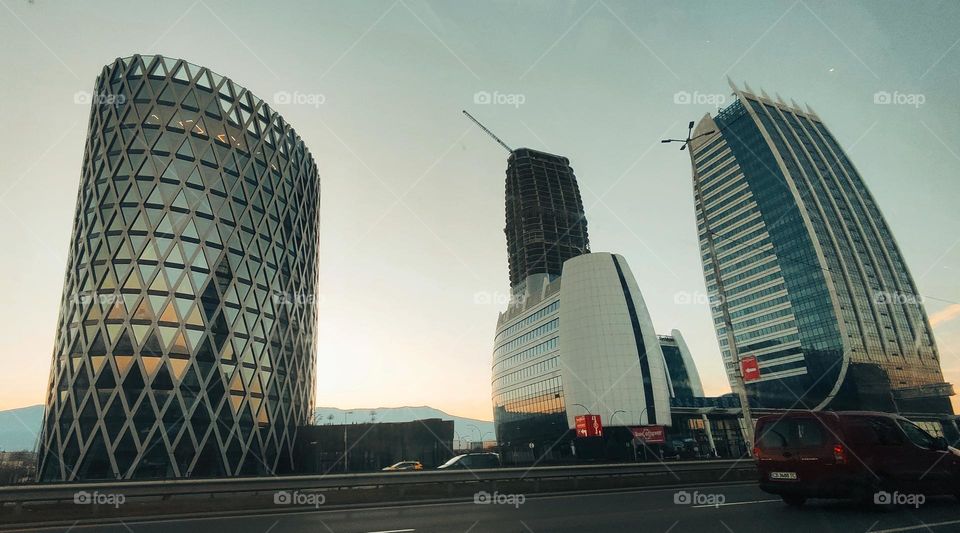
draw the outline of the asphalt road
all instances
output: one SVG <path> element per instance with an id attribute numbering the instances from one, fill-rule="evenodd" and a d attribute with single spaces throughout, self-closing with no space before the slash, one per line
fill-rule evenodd
<path id="1" fill-rule="evenodd" d="M 196 532 L 263 533 L 306 532 L 333 533 L 494 532 L 498 533 L 563 532 L 579 533 L 636 531 L 682 533 L 737 532 L 771 531 L 777 533 L 803 532 L 882 533 L 921 531 L 940 533 L 960 531 L 960 504 L 954 498 L 931 498 L 919 507 L 901 506 L 885 510 L 876 510 L 846 502 L 815 500 L 800 508 L 791 508 L 754 486 L 740 484 L 632 491 L 531 496 L 524 501 L 499 494 L 500 503 L 452 502 L 342 510 L 321 508 L 317 511 L 151 521 L 128 521 L 122 524 L 50 528 L 30 531 L 68 532 L 151 533 Z"/>

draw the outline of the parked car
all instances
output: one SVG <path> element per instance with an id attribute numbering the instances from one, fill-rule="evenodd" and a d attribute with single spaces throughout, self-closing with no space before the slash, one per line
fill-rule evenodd
<path id="1" fill-rule="evenodd" d="M 490 452 L 482 453 L 469 453 L 456 456 L 452 458 L 442 465 L 437 469 L 474 469 L 497 468 L 501 466 L 499 454 Z"/>
<path id="2" fill-rule="evenodd" d="M 383 468 L 382 471 L 418 471 L 423 469 L 423 465 L 418 461 L 402 461 L 393 465 Z"/>
<path id="3" fill-rule="evenodd" d="M 875 412 L 827 412 L 793 411 L 783 415 L 762 416 L 757 422 L 754 455 L 757 462 L 762 490 L 780 496 L 789 505 L 801 505 L 809 498 L 852 498 L 871 503 L 886 503 L 887 496 L 895 492 L 927 495 L 951 494 L 960 499 L 960 450 L 950 447 L 943 438 L 932 436 L 915 424 L 898 415 Z"/>
<path id="4" fill-rule="evenodd" d="M 663 459 L 692 460 L 700 458 L 700 448 L 695 439 L 691 438 L 684 438 L 671 441 L 663 445 Z"/>

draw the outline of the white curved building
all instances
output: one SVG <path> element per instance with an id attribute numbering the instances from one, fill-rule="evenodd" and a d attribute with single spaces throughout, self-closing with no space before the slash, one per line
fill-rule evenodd
<path id="1" fill-rule="evenodd" d="M 568 407 L 580 403 L 581 409 L 569 408 L 566 413 L 569 427 L 574 427 L 574 416 L 585 411 L 600 415 L 609 426 L 618 420 L 623 424 L 670 424 L 670 394 L 664 360 L 659 341 L 638 286 L 624 258 L 619 255 L 607 253 L 591 253 L 572 258 L 564 263 L 559 320 L 560 335 L 559 350 L 560 372 L 564 385 L 564 394 Z M 618 411 L 622 418 L 618 419 L 612 415 Z"/>
<path id="2" fill-rule="evenodd" d="M 688 346 L 680 331 L 674 328 L 669 336 L 665 335 L 659 335 L 660 346 L 666 363 L 668 384 L 671 398 L 701 398 L 705 396 L 699 374 Z"/>
<path id="3" fill-rule="evenodd" d="M 562 276 L 532 275 L 526 278 L 522 289 L 498 321 L 493 358 L 492 392 L 497 438 L 504 453 L 557 456 L 569 453 L 565 437 L 572 435 L 577 414 L 599 415 L 604 426 L 671 425 L 669 372 L 648 312 L 633 274 L 622 256 L 609 253 L 588 253 L 569 259 L 563 263 Z"/>

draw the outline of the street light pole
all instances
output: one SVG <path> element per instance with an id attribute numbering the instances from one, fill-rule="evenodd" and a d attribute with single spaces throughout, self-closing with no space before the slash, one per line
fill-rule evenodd
<path id="1" fill-rule="evenodd" d="M 347 414 L 353 414 L 353 411 L 344 411 L 343 437 L 343 446 L 344 450 L 343 457 L 344 468 L 344 472 L 348 472 L 348 464 L 347 429 L 346 420 Z"/>
<path id="2" fill-rule="evenodd" d="M 481 435 L 481 431 L 479 427 L 474 424 L 468 424 L 467 428 L 471 428 L 477 431 L 479 438 Z"/>
<path id="3" fill-rule="evenodd" d="M 577 403 L 573 403 L 570 405 L 578 406 L 584 409 L 588 415 L 592 415 L 591 411 L 587 407 L 582 404 Z"/>
<path id="4" fill-rule="evenodd" d="M 643 425 L 643 415 L 648 411 L 648 406 L 645 406 L 641 411 L 638 420 L 638 424 Z M 646 463 L 647 453 L 647 446 L 645 441 L 640 441 L 644 449 L 644 460 Z M 634 458 L 636 462 L 636 444 L 634 444 Z"/>
<path id="5" fill-rule="evenodd" d="M 631 435 L 630 442 L 633 452 L 633 456 L 634 462 L 636 462 L 637 456 L 636 452 L 635 437 L 633 437 L 633 434 L 629 427 L 627 428 Z M 613 426 L 614 419 L 616 415 L 620 413 L 629 414 L 626 410 L 616 410 L 611 414 L 610 421 L 610 425 Z"/>
<path id="6" fill-rule="evenodd" d="M 628 414 L 625 410 L 615 410 L 611 415 L 610 421 L 610 425 L 613 426 L 613 422 L 616 415 L 617 414 L 621 413 Z"/>
<path id="7" fill-rule="evenodd" d="M 747 453 L 752 455 L 752 448 L 754 441 L 754 431 L 748 397 L 742 371 L 730 314 L 726 304 L 725 293 L 719 262 L 716 253 L 714 235 L 710 225 L 709 219 L 703 197 L 701 182 L 697 179 L 694 155 L 692 149 L 688 150 L 690 158 L 694 184 L 695 200 L 700 205 L 703 216 L 703 225 L 706 236 L 708 249 L 711 259 L 712 269 L 717 290 L 717 304 L 720 309 L 727 339 L 727 345 L 733 365 L 734 384 L 740 399 L 743 420 L 747 445 Z M 686 139 L 663 139 L 661 143 L 682 142 L 681 150 L 687 148 L 692 140 L 717 132 L 712 130 L 692 137 L 693 122 L 688 123 L 688 133 Z M 711 318 L 713 308 L 711 302 Z"/>

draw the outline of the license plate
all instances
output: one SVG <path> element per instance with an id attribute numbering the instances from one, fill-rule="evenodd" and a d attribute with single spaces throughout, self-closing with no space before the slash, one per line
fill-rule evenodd
<path id="1" fill-rule="evenodd" d="M 769 478 L 773 480 L 796 480 L 797 476 L 796 472 L 770 472 Z"/>

